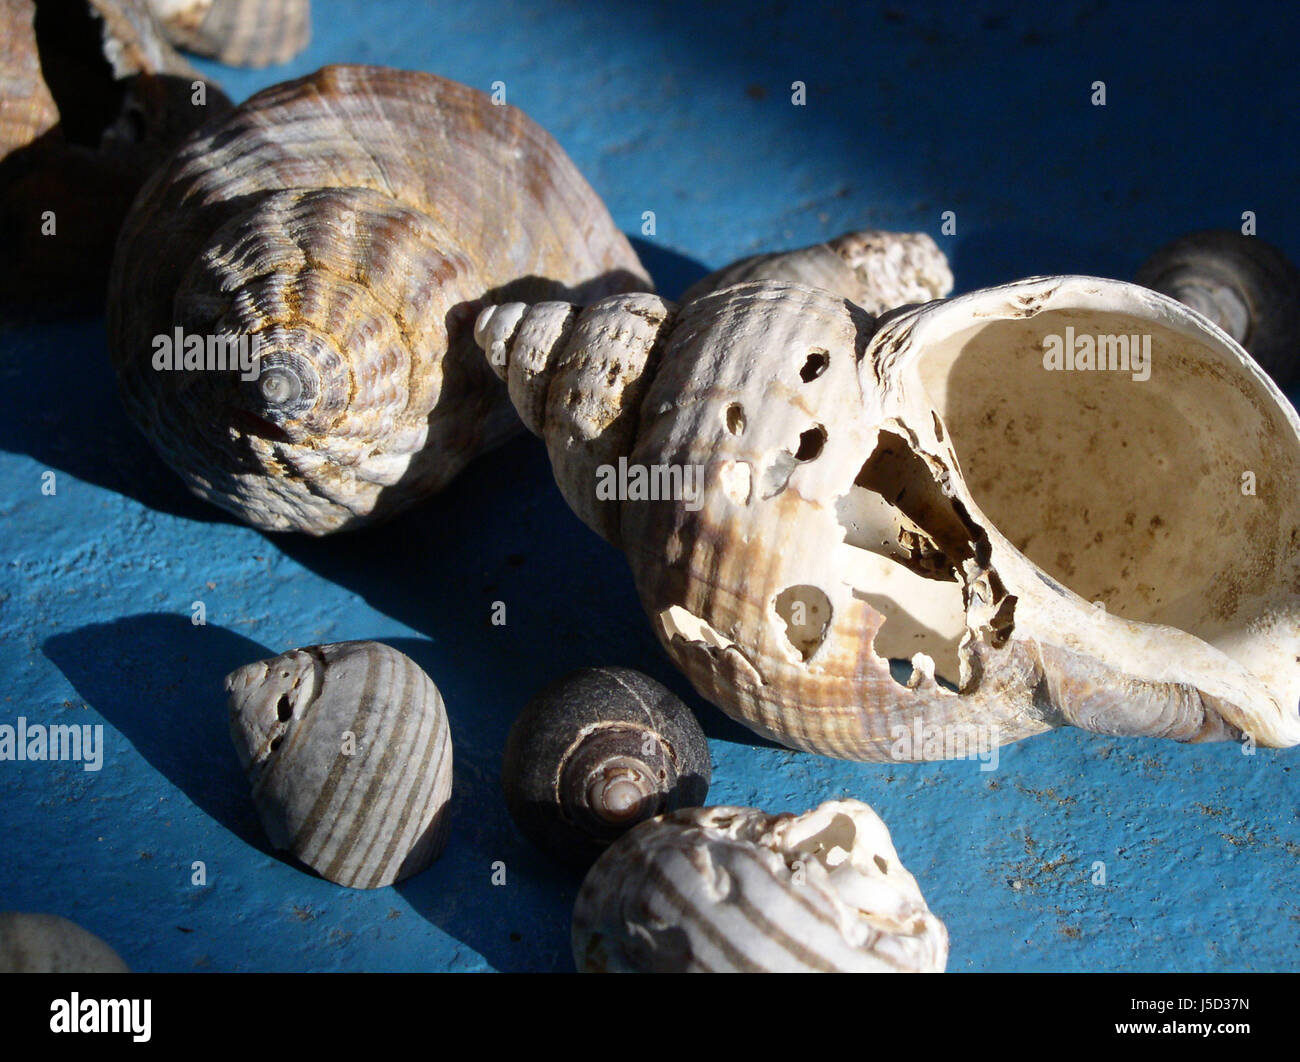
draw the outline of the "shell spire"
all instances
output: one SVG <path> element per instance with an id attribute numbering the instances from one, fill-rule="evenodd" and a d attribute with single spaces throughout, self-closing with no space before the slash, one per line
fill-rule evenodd
<path id="1" fill-rule="evenodd" d="M 727 286 L 678 307 L 649 296 L 618 296 L 590 306 L 503 306 L 480 316 L 477 337 L 527 423 L 545 439 L 558 484 L 576 514 L 625 552 L 660 643 L 703 696 L 759 733 L 794 747 L 860 760 L 992 759 L 998 746 L 1065 724 L 1103 733 L 1290 746 L 1300 742 L 1300 498 L 1288 487 L 1300 476 L 1300 418 L 1239 345 L 1177 302 L 1135 285 L 1089 277 L 1041 277 L 898 311 L 877 320 L 839 293 L 768 279 Z M 1101 409 L 1110 446 L 1097 442 Z"/>
<path id="2" fill-rule="evenodd" d="M 473 345 L 473 321 L 483 306 L 518 299 L 568 298 L 586 302 L 623 290 L 649 290 L 651 282 L 603 204 L 553 139 L 521 112 L 472 89 L 432 75 L 366 66 L 334 66 L 259 93 L 185 143 L 142 193 L 124 227 L 114 262 L 109 315 L 110 347 L 128 412 L 192 490 L 260 528 L 322 534 L 386 518 L 444 487 L 472 458 L 519 430 L 507 396 Z"/>

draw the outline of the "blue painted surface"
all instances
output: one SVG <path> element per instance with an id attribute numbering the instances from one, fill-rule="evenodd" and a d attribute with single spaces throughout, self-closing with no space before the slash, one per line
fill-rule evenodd
<path id="1" fill-rule="evenodd" d="M 551 866 L 512 831 L 497 789 L 499 755 L 512 715 L 542 683 L 576 666 L 611 662 L 640 668 L 669 684 L 698 709 L 716 762 L 711 800 L 796 811 L 844 794 L 870 801 L 891 827 L 900 853 L 952 934 L 951 970 L 1293 969 L 1300 965 L 1298 754 L 1054 733 L 1004 749 L 996 772 L 971 764 L 857 765 L 765 746 L 694 695 L 655 645 L 622 558 L 578 523 L 554 491 L 540 442 L 526 437 L 481 460 L 450 491 L 386 528 L 322 542 L 260 535 L 189 497 L 128 424 L 115 397 L 101 320 L 6 324 L 0 334 L 0 721 L 103 723 L 108 750 L 98 774 L 71 764 L 0 763 L 0 908 L 58 911 L 106 937 L 136 970 L 571 970 L 566 930 L 578 878 Z M 331 61 L 363 61 L 430 70 L 486 89 L 494 81 L 560 140 L 630 234 L 655 210 L 658 234 L 637 246 L 668 296 L 730 258 L 871 226 L 931 231 L 950 254 L 961 291 L 1035 273 L 1078 272 L 1127 277 L 1149 250 L 1178 233 L 1257 212 L 1261 235 L 1300 258 L 1294 26 L 1278 22 L 1285 9 L 1098 3 L 898 4 L 852 13 L 818 5 L 434 3 L 315 0 L 315 42 L 291 65 L 248 73 L 200 63 L 236 97 Z M 393 889 L 353 893 L 307 875 L 267 850 L 227 736 L 220 678 L 236 665 L 304 643 L 377 637 L 412 655 L 442 688 L 452 720 L 456 759 L 453 836 L 441 861 Z M 940 237 L 939 213 L 957 211 L 958 235 Z M 490 602 L 507 601 L 508 626 L 489 625 Z M 1108 106 L 1089 105 L 1092 81 L 1107 81 Z M 791 81 L 807 82 L 808 106 L 790 106 Z M 189 623 L 193 601 L 206 602 L 208 626 Z M 207 886 L 191 886 L 192 861 L 205 861 Z M 57 496 L 40 494 L 43 471 L 57 473 Z M 490 884 L 495 860 L 507 865 L 507 885 Z M 1106 863 L 1106 886 L 1092 884 L 1093 861 Z"/>

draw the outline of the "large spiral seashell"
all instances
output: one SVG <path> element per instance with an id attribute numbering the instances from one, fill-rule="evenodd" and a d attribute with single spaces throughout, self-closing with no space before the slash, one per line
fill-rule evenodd
<path id="1" fill-rule="evenodd" d="M 627 556 L 659 641 L 704 697 L 760 733 L 797 748 L 866 761 L 988 756 L 996 746 L 1066 724 L 1105 733 L 1292 746 L 1300 741 L 1300 531 L 1300 419 L 1240 346 L 1178 302 L 1136 285 L 1090 277 L 1045 277 L 1018 282 L 874 318 L 837 294 L 770 280 L 730 286 L 680 307 L 651 295 L 617 295 L 583 309 L 560 303 L 492 306 L 479 317 L 476 335 L 528 426 L 545 440 L 558 485 L 574 512 Z"/>
<path id="2" fill-rule="evenodd" d="M 306 47 L 310 38 L 310 0 L 147 0 L 172 42 L 179 47 L 237 66 L 261 67 L 287 62 Z"/>
<path id="3" fill-rule="evenodd" d="M 624 667 L 583 668 L 550 684 L 528 703 L 512 725 L 503 756 L 502 780 L 509 813 L 524 834 L 541 849 L 558 858 L 587 865 L 610 843 L 640 821 L 680 807 L 702 804 L 707 795 L 712 768 L 705 736 L 688 708 L 665 687 L 639 672 Z"/>
<path id="4" fill-rule="evenodd" d="M 142 0 L 18 0 L 0 2 L 0 247 L 0 298 L 16 302 L 36 297 L 45 302 L 101 302 L 116 233 L 141 185 L 186 134 L 231 106 L 216 84 L 208 82 L 171 48 Z"/>
<path id="5" fill-rule="evenodd" d="M 899 860 L 886 826 L 869 806 L 854 800 L 829 801 L 803 815 L 770 815 L 753 808 L 719 807 L 686 809 L 644 822 L 613 844 L 587 874 L 575 905 L 571 937 L 575 961 L 581 972 L 943 972 L 948 956 L 947 930 L 930 911 L 915 880 Z"/>
<path id="6" fill-rule="evenodd" d="M 953 288 L 953 276 L 947 259 L 931 237 L 923 233 L 901 233 L 879 230 L 849 232 L 832 240 L 791 251 L 761 254 L 741 259 L 703 278 L 685 292 L 680 302 L 684 304 L 733 284 L 762 280 L 781 281 L 822 289 L 842 295 L 874 316 L 904 305 L 927 302 L 947 296 Z"/>
<path id="7" fill-rule="evenodd" d="M 0 973 L 129 973 L 126 964 L 106 942 L 69 920 L 57 915 L 13 912 L 0 912 Z"/>
<path id="8" fill-rule="evenodd" d="M 506 298 L 590 298 L 651 285 L 600 201 L 556 143 L 529 118 L 473 89 L 430 75 L 374 67 L 338 66 L 265 90 L 184 144 L 141 194 L 116 249 L 109 310 L 110 345 L 127 408 L 135 421 L 194 491 L 260 528 L 321 534 L 386 517 L 443 487 L 472 457 L 518 430 L 507 396 L 473 347 L 472 327 L 479 308 Z M 158 369 L 183 337 L 223 338 L 254 370 Z"/>
<path id="9" fill-rule="evenodd" d="M 380 643 L 360 641 L 308 647 L 244 666 L 227 676 L 232 740 L 251 785 L 254 803 L 273 846 L 286 850 L 327 879 L 354 888 L 378 888 L 418 873 L 436 858 L 445 842 L 452 777 L 452 748 L 447 717 L 439 691 L 420 667 L 399 651 Z"/>
<path id="10" fill-rule="evenodd" d="M 1281 387 L 1289 388 L 1300 381 L 1300 272 L 1281 250 L 1257 237 L 1228 229 L 1192 232 L 1160 248 L 1140 266 L 1135 282 L 1170 296 L 1202 313 L 1241 344 Z"/>

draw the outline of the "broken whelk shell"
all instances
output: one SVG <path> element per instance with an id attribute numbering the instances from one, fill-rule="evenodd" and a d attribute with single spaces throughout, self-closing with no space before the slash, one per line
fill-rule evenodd
<path id="1" fill-rule="evenodd" d="M 433 75 L 372 66 L 339 65 L 265 89 L 185 141 L 140 194 L 118 240 L 110 284 L 109 345 L 123 400 L 133 421 L 192 491 L 262 530 L 295 530 L 321 535 L 386 519 L 445 487 L 471 459 L 518 433 L 519 423 L 504 388 L 483 363 L 471 333 L 482 306 L 511 299 L 590 298 L 653 286 L 603 204 L 555 140 L 515 106 L 498 106 L 483 92 Z"/>
<path id="2" fill-rule="evenodd" d="M 259 67 L 287 62 L 306 47 L 310 38 L 310 0 L 147 0 L 174 46 L 238 66 Z"/>
<path id="3" fill-rule="evenodd" d="M 232 740 L 251 787 L 258 814 L 274 847 L 287 850 L 326 879 L 353 888 L 379 888 L 419 873 L 437 857 L 445 843 L 452 782 L 452 747 L 447 715 L 438 689 L 420 667 L 399 651 L 377 642 L 355 641 L 308 647 L 244 666 L 226 677 Z"/>
<path id="4" fill-rule="evenodd" d="M 800 815 L 770 815 L 756 809 L 724 806 L 686 809 L 646 821 L 613 843 L 587 874 L 574 906 L 572 950 L 579 972 L 943 972 L 948 956 L 947 928 L 930 911 L 915 880 L 899 860 L 886 826 L 870 807 L 855 800 L 837 800 Z"/>
<path id="5" fill-rule="evenodd" d="M 660 643 L 703 696 L 759 733 L 796 748 L 865 761 L 932 758 L 908 734 L 940 733 L 944 757 L 972 754 L 1065 724 L 1112 735 L 1164 736 L 1183 741 L 1250 739 L 1268 747 L 1300 743 L 1300 495 L 1300 420 L 1274 386 L 1236 342 L 1176 301 L 1136 285 L 1098 278 L 1061 276 L 1030 279 L 874 318 L 835 294 L 769 280 L 732 286 L 680 307 L 649 295 L 617 296 L 580 310 L 566 305 L 502 306 L 481 315 L 476 333 L 528 425 L 546 440 L 557 483 L 573 511 L 626 554 Z M 703 469 L 702 503 L 619 501 L 595 496 L 594 471 L 623 457 L 640 466 Z M 1051 371 L 1046 356 L 1074 337 L 1088 337 L 1108 368 Z M 911 678 L 896 681 L 888 661 L 911 658 Z"/>
<path id="6" fill-rule="evenodd" d="M 102 939 L 67 919 L 53 914 L 12 912 L 0 912 L 0 973 L 126 973 L 130 970 L 117 953 Z"/>
<path id="7" fill-rule="evenodd" d="M 1200 312 L 1242 345 L 1281 388 L 1289 388 L 1300 382 L 1300 272 L 1281 250 L 1255 236 L 1248 236 L 1234 230 L 1218 229 L 1189 233 L 1160 248 L 1140 266 L 1135 282 L 1170 296 Z"/>
<path id="8" fill-rule="evenodd" d="M 844 234 L 832 240 L 791 251 L 762 254 L 741 259 L 709 275 L 688 289 L 680 301 L 683 305 L 711 292 L 740 283 L 762 280 L 782 281 L 823 289 L 843 296 L 873 315 L 905 305 L 926 302 L 947 296 L 953 288 L 953 276 L 946 257 L 929 235 L 922 233 L 900 233 L 881 230 L 864 230 Z"/>

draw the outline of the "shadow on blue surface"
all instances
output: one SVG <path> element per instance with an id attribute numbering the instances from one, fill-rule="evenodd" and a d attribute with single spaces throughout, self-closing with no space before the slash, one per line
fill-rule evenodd
<path id="1" fill-rule="evenodd" d="M 221 681 L 226 674 L 248 662 L 276 655 L 258 643 L 212 623 L 198 628 L 177 614 L 147 613 L 87 626 L 48 638 L 42 649 L 85 701 L 93 706 L 157 770 L 184 792 L 200 809 L 246 843 L 267 854 L 275 855 L 260 826 L 231 742 Z"/>
<path id="2" fill-rule="evenodd" d="M 628 237 L 633 248 L 654 282 L 658 293 L 668 299 L 675 300 L 689 287 L 711 270 L 694 259 L 653 242 L 635 237 Z"/>
<path id="3" fill-rule="evenodd" d="M 28 455 L 42 466 L 133 499 L 152 511 L 206 524 L 234 522 L 220 510 L 191 495 L 130 422 L 117 394 L 116 378 L 109 359 L 103 317 L 83 319 L 60 316 L 58 320 L 31 319 L 8 323 L 0 333 L 8 358 L 0 367 L 0 451 Z"/>

